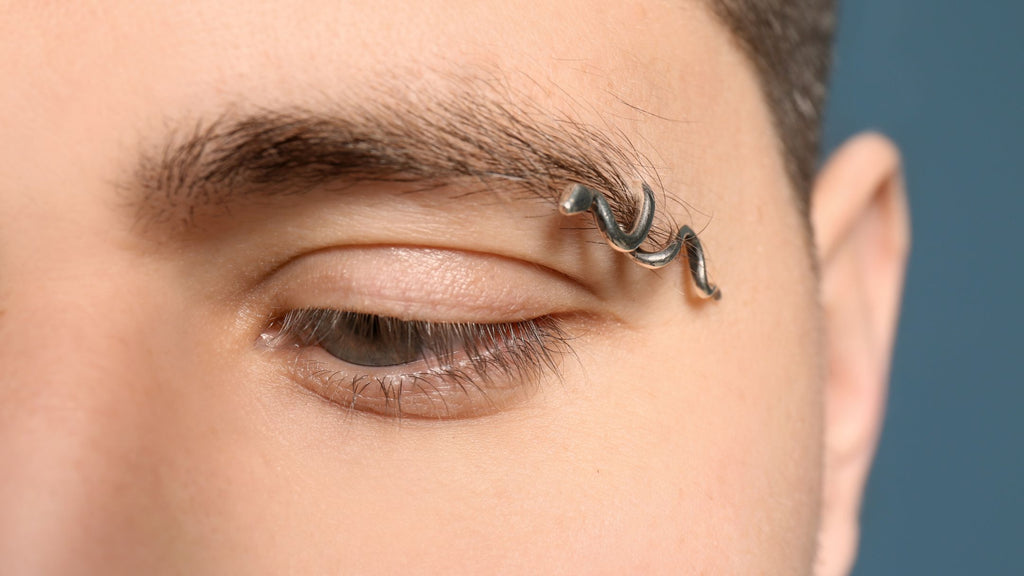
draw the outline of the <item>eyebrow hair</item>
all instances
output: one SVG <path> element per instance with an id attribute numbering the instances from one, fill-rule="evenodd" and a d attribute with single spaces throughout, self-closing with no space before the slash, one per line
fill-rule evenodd
<path id="1" fill-rule="evenodd" d="M 328 183 L 394 182 L 431 188 L 456 183 L 477 183 L 484 189 L 494 186 L 517 189 L 556 203 L 565 186 L 577 182 L 605 193 L 618 219 L 631 223 L 638 210 L 638 179 L 651 182 L 657 179 L 652 167 L 621 132 L 598 129 L 564 115 L 544 112 L 524 99 L 517 103 L 510 92 L 480 88 L 466 82 L 460 89 L 433 95 L 381 92 L 354 104 L 337 103 L 327 108 L 262 108 L 245 113 L 229 110 L 211 121 L 192 123 L 189 129 L 172 131 L 155 154 L 144 154 L 136 167 L 132 184 L 138 221 L 148 225 L 169 223 L 189 230 L 200 215 L 229 214 L 231 205 L 261 198 L 298 195 Z"/>

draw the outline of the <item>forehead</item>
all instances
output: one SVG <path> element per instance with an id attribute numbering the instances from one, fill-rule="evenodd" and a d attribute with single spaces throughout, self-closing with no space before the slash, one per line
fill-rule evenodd
<path id="1" fill-rule="evenodd" d="M 22 57 L 49 55 L 47 68 L 65 68 L 68 63 L 84 73 L 83 64 L 106 62 L 110 75 L 126 74 L 138 83 L 170 74 L 196 74 L 195 83 L 235 84 L 242 89 L 257 72 L 264 84 L 285 80 L 301 91 L 329 82 L 347 81 L 367 72 L 379 73 L 382 65 L 446 63 L 451 66 L 489 64 L 500 70 L 524 70 L 539 79 L 566 79 L 570 70 L 611 79 L 614 74 L 643 75 L 648 83 L 673 70 L 696 73 L 715 53 L 721 35 L 703 7 L 644 0 L 637 2 L 594 2 L 496 3 L 450 0 L 431 0 L 381 8 L 378 2 L 259 2 L 217 2 L 195 3 L 151 2 L 21 3 L 6 11 L 4 37 L 10 47 L 21 46 Z"/>
<path id="2" fill-rule="evenodd" d="M 8 9 L 0 28 L 0 50 L 13 57 L 0 58 L 0 76 L 13 80 L 0 95 L 0 115 L 34 116 L 35 122 L 5 122 L 33 131 L 58 121 L 62 132 L 74 131 L 91 140 L 108 136 L 124 142 L 179 115 L 199 116 L 240 104 L 263 106 L 318 103 L 340 97 L 361 98 L 360 87 L 383 82 L 429 91 L 430 77 L 475 70 L 496 76 L 522 94 L 553 108 L 569 109 L 584 120 L 622 131 L 647 155 L 664 157 L 662 178 L 683 167 L 692 187 L 701 170 L 692 160 L 736 155 L 736 142 L 722 142 L 718 136 L 752 119 L 768 125 L 743 59 L 732 48 L 727 36 L 701 3 L 633 2 L 599 2 L 491 3 L 432 0 L 382 8 L 378 2 L 63 3 L 19 3 Z M 24 132 L 6 140 L 23 141 L 33 135 Z"/>

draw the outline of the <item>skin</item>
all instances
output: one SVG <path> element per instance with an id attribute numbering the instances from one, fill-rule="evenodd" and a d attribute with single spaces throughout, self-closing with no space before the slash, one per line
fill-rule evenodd
<path id="1" fill-rule="evenodd" d="M 652 1 L 494 3 L 434 0 L 380 9 L 378 2 L 148 3 L 4 3 L 0 27 L 0 367 L 0 573 L 320 573 L 841 574 L 853 563 L 860 497 L 879 429 L 909 233 L 897 153 L 881 136 L 858 137 L 828 163 L 814 191 L 813 238 L 795 207 L 771 121 L 751 67 L 704 5 Z M 586 216 L 567 221 L 551 205 L 494 193 L 459 199 L 460 185 L 410 195 L 388 182 L 248 206 L 210 220 L 203 235 L 186 241 L 138 216 L 127 180 L 138 160 L 183 119 L 215 118 L 229 108 L 313 107 L 367 96 L 359 90 L 384 78 L 427 95 L 443 92 L 464 71 L 498 71 L 517 102 L 620 135 L 651 163 L 659 179 L 659 212 L 699 231 L 722 301 L 697 299 L 681 261 L 657 273 L 643 270 L 606 246 Z M 288 371 L 288 355 L 258 346 L 274 309 L 317 305 L 431 321 L 504 322 L 555 313 L 563 315 L 573 351 L 559 362 L 559 371 L 520 385 L 498 411 L 446 419 L 381 417 L 329 403 Z"/>

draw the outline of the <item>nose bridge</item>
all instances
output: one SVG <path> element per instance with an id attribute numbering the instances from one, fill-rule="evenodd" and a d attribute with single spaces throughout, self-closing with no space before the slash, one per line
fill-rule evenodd
<path id="1" fill-rule="evenodd" d="M 160 426 L 159 399 L 146 383 L 147 355 L 138 312 L 126 307 L 125 290 L 130 291 L 131 275 L 104 273 L 96 260 L 65 258 L 47 265 L 45 252 L 19 270 L 7 268 L 1 308 L 0 325 L 0 462 L 8 463 L 0 477 L 0 559 L 15 560 L 23 565 L 10 567 L 0 560 L 0 572 L 20 573 L 81 572 L 85 566 L 130 543 L 111 541 L 146 529 L 136 525 L 150 502 L 157 458 L 147 447 L 148 431 Z"/>

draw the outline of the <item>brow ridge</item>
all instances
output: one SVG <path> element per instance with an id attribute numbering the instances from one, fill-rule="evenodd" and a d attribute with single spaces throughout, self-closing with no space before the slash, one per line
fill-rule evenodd
<path id="1" fill-rule="evenodd" d="M 213 118 L 181 123 L 166 133 L 156 153 L 141 154 L 131 182 L 138 221 L 148 227 L 167 223 L 188 230 L 198 218 L 214 214 L 229 214 L 235 204 L 271 197 L 297 196 L 328 183 L 388 182 L 430 188 L 454 184 L 471 185 L 480 191 L 495 186 L 522 191 L 526 196 L 555 202 L 568 183 L 580 183 L 605 193 L 619 221 L 630 223 L 638 211 L 638 180 L 657 181 L 651 166 L 622 133 L 595 128 L 565 114 L 555 114 L 501 91 L 471 89 L 411 98 L 390 91 L 352 103 L 318 107 L 252 107 L 240 113 L 241 106 L 232 106 Z"/>

